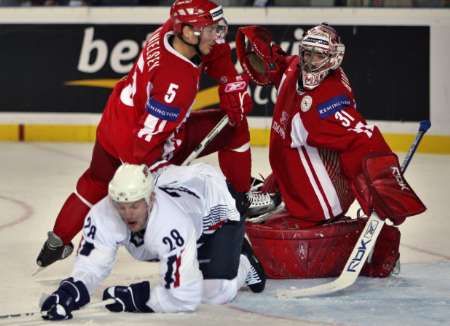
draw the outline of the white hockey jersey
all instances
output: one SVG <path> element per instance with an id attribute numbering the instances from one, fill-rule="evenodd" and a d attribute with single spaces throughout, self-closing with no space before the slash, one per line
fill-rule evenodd
<path id="1" fill-rule="evenodd" d="M 193 311 L 202 300 L 203 279 L 197 258 L 197 241 L 202 234 L 212 233 L 228 220 L 240 220 L 240 215 L 235 206 L 235 201 L 228 190 L 224 176 L 213 167 L 201 163 L 189 166 L 170 166 L 155 178 L 155 201 L 150 213 L 145 232 L 132 233 L 115 210 L 109 197 L 105 198 L 92 207 L 85 220 L 83 231 L 83 237 L 73 271 L 71 276 L 83 282 L 91 293 L 99 286 L 100 282 L 108 276 L 112 269 L 119 246 L 125 246 L 131 255 L 138 260 L 160 260 L 160 284 L 151 287 L 150 298 L 146 304 L 156 312 Z"/>

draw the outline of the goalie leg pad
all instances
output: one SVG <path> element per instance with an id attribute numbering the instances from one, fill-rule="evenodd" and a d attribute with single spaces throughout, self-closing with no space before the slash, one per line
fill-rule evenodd
<path id="1" fill-rule="evenodd" d="M 268 278 L 280 279 L 293 278 L 307 278 L 334 277 L 340 274 L 367 220 L 363 219 L 353 220 L 349 218 L 344 218 L 329 224 L 311 227 L 304 229 L 299 226 L 298 220 L 285 212 L 264 224 L 247 224 L 247 233 L 251 241 L 256 256 L 262 264 Z M 365 264 L 362 275 L 374 277 L 385 277 L 390 275 L 399 256 L 400 233 L 397 228 L 385 225 L 379 237 L 370 261 Z"/>

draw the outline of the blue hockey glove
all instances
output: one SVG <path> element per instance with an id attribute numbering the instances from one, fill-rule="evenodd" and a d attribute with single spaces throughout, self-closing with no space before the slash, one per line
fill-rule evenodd
<path id="1" fill-rule="evenodd" d="M 76 283 L 72 277 L 61 281 L 59 288 L 48 297 L 43 303 L 41 309 L 41 315 L 44 320 L 63 320 L 72 318 L 71 312 L 78 309 L 86 304 L 91 300 L 87 289 L 83 282 L 77 280 Z"/>
<path id="2" fill-rule="evenodd" d="M 150 283 L 147 281 L 143 281 L 143 282 L 131 284 L 130 286 L 116 286 L 110 287 L 104 290 L 103 295 L 103 301 L 111 298 L 115 300 L 115 302 L 111 304 L 106 305 L 107 309 L 113 312 L 141 312 L 150 313 L 154 311 L 149 307 L 146 304 L 150 297 Z"/>

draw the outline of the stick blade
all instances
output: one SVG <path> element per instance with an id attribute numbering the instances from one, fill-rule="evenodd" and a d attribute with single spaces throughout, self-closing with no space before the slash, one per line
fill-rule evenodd
<path id="1" fill-rule="evenodd" d="M 293 289 L 279 290 L 277 293 L 277 297 L 281 299 L 290 299 L 308 297 L 328 295 L 342 290 L 346 288 L 351 286 L 354 282 L 346 280 L 338 279 L 334 280 L 334 281 L 318 285 L 313 287 L 301 289 Z"/>

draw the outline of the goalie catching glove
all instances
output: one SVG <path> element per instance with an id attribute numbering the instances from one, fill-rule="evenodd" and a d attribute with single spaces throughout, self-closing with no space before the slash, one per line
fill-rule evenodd
<path id="1" fill-rule="evenodd" d="M 233 126 L 239 126 L 245 115 L 246 115 L 251 111 L 253 106 L 253 102 L 249 93 L 247 89 L 248 87 L 248 77 L 244 75 L 238 75 L 231 80 L 229 80 L 225 83 L 222 83 L 219 87 L 220 107 L 228 116 L 230 121 Z"/>
<path id="2" fill-rule="evenodd" d="M 238 28 L 236 36 L 236 50 L 238 59 L 245 72 L 249 75 L 252 80 L 259 85 L 278 84 L 282 71 L 284 70 L 286 53 L 276 44 L 272 40 L 271 33 L 265 28 L 258 26 L 247 26 Z"/>
<path id="3" fill-rule="evenodd" d="M 419 214 L 427 209 L 412 189 L 404 178 L 396 155 L 392 153 L 377 153 L 368 155 L 363 161 L 362 169 L 362 173 L 356 177 L 352 185 L 353 191 L 365 214 L 369 216 L 373 209 L 382 220 L 388 218 L 396 225 L 401 224 L 407 217 Z"/>

